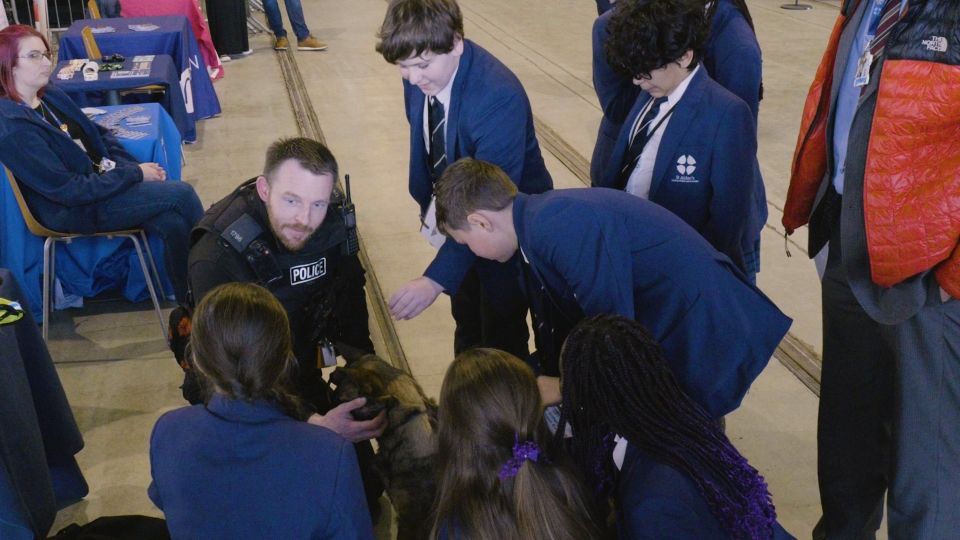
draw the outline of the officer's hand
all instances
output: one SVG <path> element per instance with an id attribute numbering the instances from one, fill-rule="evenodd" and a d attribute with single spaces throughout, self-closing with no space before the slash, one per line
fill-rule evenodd
<path id="1" fill-rule="evenodd" d="M 426 276 L 422 276 L 405 284 L 392 295 L 388 303 L 391 314 L 395 320 L 405 320 L 414 318 L 433 303 L 443 290 L 442 286 Z"/>
<path id="2" fill-rule="evenodd" d="M 306 421 L 311 424 L 321 426 L 331 430 L 352 442 L 360 442 L 377 437 L 382 434 L 387 424 L 385 410 L 371 420 L 363 421 L 355 421 L 349 411 L 362 407 L 366 402 L 366 397 L 360 397 L 339 405 L 329 411 L 324 415 L 314 414 Z"/>

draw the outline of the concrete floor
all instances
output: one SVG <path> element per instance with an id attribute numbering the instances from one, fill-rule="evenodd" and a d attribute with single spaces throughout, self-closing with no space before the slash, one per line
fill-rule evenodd
<path id="1" fill-rule="evenodd" d="M 385 297 L 409 279 L 419 276 L 434 254 L 418 235 L 416 208 L 406 191 L 407 135 L 399 73 L 374 52 L 375 34 L 386 8 L 383 0 L 305 0 L 304 9 L 313 34 L 330 44 L 329 51 L 295 53 L 325 137 L 345 173 L 351 174 L 362 236 Z M 161 515 L 145 495 L 149 480 L 148 439 L 154 420 L 163 412 L 184 405 L 179 394 L 180 371 L 157 334 L 150 306 L 108 301 L 56 314 L 51 329 L 51 350 L 88 446 L 77 457 L 92 489 L 88 498 L 60 512 L 53 530 L 72 522 L 85 522 L 102 515 L 133 514 Z M 749 4 L 763 49 L 765 97 L 760 110 L 760 160 L 767 187 L 770 217 L 764 236 L 760 286 L 795 322 L 791 332 L 818 351 L 820 344 L 819 288 L 814 267 L 804 254 L 805 229 L 791 237 L 792 258 L 786 258 L 780 220 L 803 99 L 837 12 L 837 1 L 812 1 L 812 11 L 788 11 L 778 8 L 785 0 L 750 0 Z M 467 37 L 487 48 L 514 70 L 524 84 L 538 119 L 558 133 L 578 154 L 590 157 L 601 113 L 590 82 L 590 30 L 596 11 L 589 0 L 461 0 Z M 206 205 L 218 200 L 239 183 L 259 173 L 265 148 L 278 137 L 298 134 L 270 36 L 251 36 L 254 55 L 226 64 L 226 77 L 216 84 L 224 114 L 198 124 L 199 143 L 186 147 L 184 179 L 193 185 Z M 730 438 L 768 479 L 781 523 L 796 536 L 806 538 L 819 516 L 815 447 L 816 397 L 774 359 L 755 384 L 741 408 L 727 419 Z M 451 360 L 453 324 L 447 300 L 443 297 L 417 319 L 396 324 L 396 331 L 414 374 L 429 394 L 437 396 L 444 371 Z M 546 161 L 558 188 L 579 187 L 582 182 L 549 153 Z"/>

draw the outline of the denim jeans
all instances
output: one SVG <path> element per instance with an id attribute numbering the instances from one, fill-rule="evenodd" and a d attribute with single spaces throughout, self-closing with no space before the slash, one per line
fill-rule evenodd
<path id="1" fill-rule="evenodd" d="M 309 30 L 304 19 L 301 0 L 285 0 L 286 9 L 288 17 L 292 25 L 294 33 L 299 41 L 306 39 L 310 34 Z M 278 0 L 263 0 L 263 6 L 271 29 L 276 38 L 286 36 L 286 31 L 283 26 Z"/>
<path id="2" fill-rule="evenodd" d="M 97 0 L 98 8 L 102 18 L 115 18 L 121 16 L 121 8 L 119 0 Z"/>
<path id="3" fill-rule="evenodd" d="M 97 210 L 97 228 L 104 231 L 134 228 L 143 228 L 148 234 L 158 236 L 163 242 L 166 268 L 178 302 L 187 302 L 187 264 L 190 245 L 189 238 L 191 230 L 203 214 L 203 207 L 191 185 L 180 181 L 151 181 L 135 184 L 128 189 L 104 201 Z"/>

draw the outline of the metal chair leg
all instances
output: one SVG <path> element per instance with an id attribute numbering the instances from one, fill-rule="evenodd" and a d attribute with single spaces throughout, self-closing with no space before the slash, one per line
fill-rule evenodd
<path id="1" fill-rule="evenodd" d="M 43 256 L 42 297 L 42 316 L 43 320 L 42 327 L 42 337 L 45 343 L 48 341 L 48 334 L 52 309 L 51 308 L 51 289 L 53 285 L 53 278 L 51 277 L 53 264 L 52 253 L 55 253 L 55 238 L 49 237 L 44 240 Z"/>
<path id="2" fill-rule="evenodd" d="M 153 283 L 153 279 L 149 272 L 146 261 L 144 257 L 142 248 L 136 234 L 127 235 L 133 241 L 144 276 L 154 307 L 158 320 L 163 341 L 167 341 L 167 330 L 165 326 L 156 291 Z"/>
<path id="3" fill-rule="evenodd" d="M 149 242 L 146 231 L 142 230 L 140 232 L 140 236 L 144 245 L 153 275 L 155 278 L 155 284 L 161 298 L 166 300 L 167 296 L 162 283 Z"/>

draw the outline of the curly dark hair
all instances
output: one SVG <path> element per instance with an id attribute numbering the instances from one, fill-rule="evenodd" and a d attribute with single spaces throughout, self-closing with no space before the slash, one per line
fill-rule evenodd
<path id="1" fill-rule="evenodd" d="M 617 2 L 607 28 L 608 36 L 605 42 L 605 52 L 609 65 L 624 77 L 641 78 L 653 71 L 678 60 L 689 50 L 693 50 L 693 58 L 688 68 L 692 70 L 698 65 L 703 55 L 710 28 L 708 15 L 704 9 L 703 0 L 622 0 Z"/>

